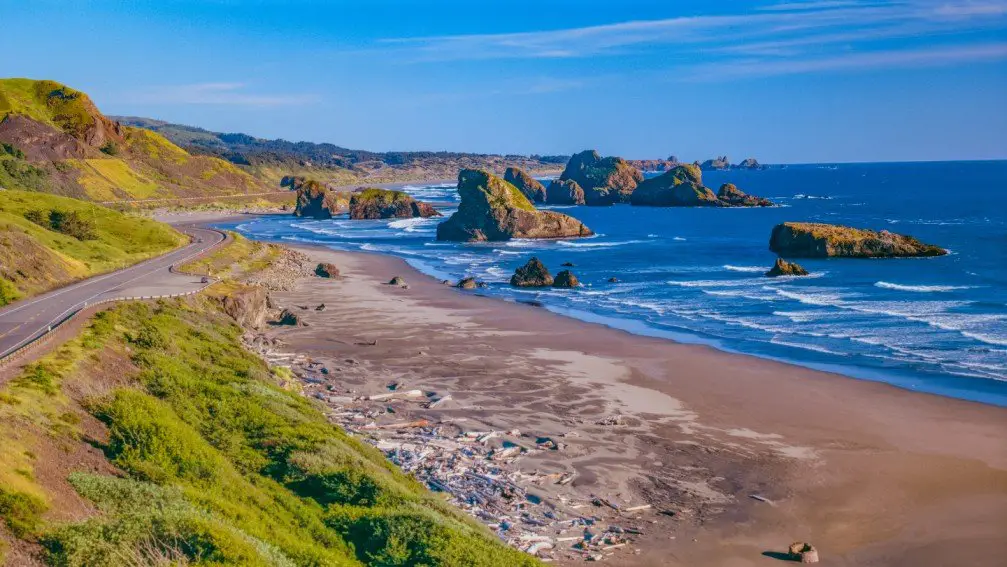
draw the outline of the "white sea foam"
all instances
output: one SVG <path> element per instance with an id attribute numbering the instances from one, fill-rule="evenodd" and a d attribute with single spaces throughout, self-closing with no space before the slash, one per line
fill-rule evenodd
<path id="1" fill-rule="evenodd" d="M 563 246 L 579 248 L 604 248 L 615 247 L 630 244 L 640 243 L 644 241 L 636 240 L 609 242 L 570 241 L 560 240 L 556 244 Z"/>
<path id="2" fill-rule="evenodd" d="M 409 218 L 393 221 L 388 224 L 389 228 L 401 229 L 410 232 L 415 232 L 425 225 L 431 225 L 433 222 L 428 218 L 417 217 L 413 218 Z"/>
<path id="3" fill-rule="evenodd" d="M 766 271 L 766 268 L 757 266 L 745 266 L 723 265 L 722 267 L 727 270 L 731 271 L 751 273 L 758 273 Z"/>
<path id="4" fill-rule="evenodd" d="M 847 356 L 850 354 L 833 350 L 817 345 L 804 343 L 800 343 L 780 340 L 774 337 L 770 342 L 773 344 L 784 346 L 788 346 L 794 348 L 798 348 L 832 355 L 843 356 Z"/>
<path id="5" fill-rule="evenodd" d="M 883 281 L 879 281 L 874 284 L 875 287 L 893 290 L 915 292 L 925 293 L 930 292 L 945 292 L 964 289 L 969 289 L 973 286 L 936 285 L 907 285 L 899 284 Z"/>
<path id="6" fill-rule="evenodd" d="M 672 240 L 679 241 L 686 241 L 686 238 L 682 237 L 676 236 L 672 238 L 674 239 Z"/>

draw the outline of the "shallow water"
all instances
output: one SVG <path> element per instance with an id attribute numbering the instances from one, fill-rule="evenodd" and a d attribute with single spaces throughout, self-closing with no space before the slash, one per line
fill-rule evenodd
<path id="1" fill-rule="evenodd" d="M 386 221 L 314 220 L 273 217 L 238 224 L 235 229 L 254 238 L 328 245 L 336 249 L 373 251 L 401 256 L 417 269 L 444 280 L 473 275 L 489 283 L 488 293 L 517 300 L 534 300 L 553 310 L 642 334 L 710 344 L 719 348 L 773 358 L 922 391 L 1007 406 L 1007 162 L 960 162 L 948 163 L 806 165 L 755 171 L 705 172 L 704 183 L 714 188 L 729 180 L 750 193 L 770 198 L 783 206 L 763 209 L 730 209 L 617 207 L 554 207 L 583 221 L 599 235 L 589 239 L 471 244 L 435 242 L 436 218 Z M 783 221 L 816 221 L 906 233 L 953 251 L 941 258 L 866 260 L 845 259 L 801 260 L 811 278 L 764 278 L 775 257 L 767 248 L 771 227 Z M 584 287 L 576 290 L 518 290 L 507 285 L 511 273 L 535 254 L 556 274 L 569 261 Z M 452 186 L 407 187 L 418 198 L 445 203 L 458 201 Z M 450 204 L 440 207 L 446 216 L 454 212 Z"/>

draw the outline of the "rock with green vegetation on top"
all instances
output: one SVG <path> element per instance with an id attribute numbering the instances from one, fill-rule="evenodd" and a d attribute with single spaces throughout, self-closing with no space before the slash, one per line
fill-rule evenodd
<path id="1" fill-rule="evenodd" d="M 536 257 L 532 257 L 525 265 L 518 268 L 515 272 L 510 281 L 511 285 L 517 287 L 548 287 L 552 285 L 554 281 L 546 266 Z"/>
<path id="2" fill-rule="evenodd" d="M 314 180 L 307 180 L 297 190 L 297 195 L 294 216 L 318 219 L 329 219 L 333 216 L 347 211 L 350 201 L 349 193 L 333 191 Z"/>
<path id="3" fill-rule="evenodd" d="M 774 206 L 773 202 L 767 199 L 748 194 L 740 190 L 732 183 L 724 183 L 719 189 L 717 195 L 718 200 L 728 206 L 739 207 L 763 207 Z"/>
<path id="4" fill-rule="evenodd" d="M 543 184 L 521 169 L 516 167 L 508 167 L 505 172 L 504 180 L 512 184 L 530 200 L 535 203 L 544 203 L 546 200 L 546 189 Z"/>
<path id="5" fill-rule="evenodd" d="M 601 157 L 595 150 L 587 150 L 572 156 L 559 179 L 560 181 L 573 180 L 583 189 L 585 204 L 595 206 L 627 202 L 639 183 L 643 181 L 643 174 L 621 157 Z"/>
<path id="6" fill-rule="evenodd" d="M 368 188 L 352 193 L 350 198 L 349 207 L 350 218 L 358 220 L 367 219 L 381 219 L 394 218 L 433 217 L 442 216 L 431 205 L 416 200 L 405 192 L 373 188 Z"/>
<path id="7" fill-rule="evenodd" d="M 574 288 L 580 285 L 579 281 L 575 275 L 569 270 L 563 270 L 557 274 L 552 285 L 553 287 L 560 288 Z"/>
<path id="8" fill-rule="evenodd" d="M 878 232 L 844 226 L 816 223 L 787 222 L 775 226 L 772 232 L 769 246 L 772 251 L 782 256 L 804 258 L 844 257 L 867 258 L 920 257 L 941 256 L 947 254 L 947 250 L 937 246 L 923 243 L 913 237 L 892 233 L 886 230 Z"/>
<path id="9" fill-rule="evenodd" d="M 791 276 L 805 276 L 809 274 L 803 267 L 795 263 L 786 261 L 782 258 L 777 258 L 774 266 L 764 274 L 768 277 Z"/>
<path id="10" fill-rule="evenodd" d="M 546 192 L 546 201 L 548 204 L 565 205 L 581 205 L 585 204 L 585 196 L 584 191 L 576 181 L 572 180 L 557 180 L 551 182 Z"/>
<path id="11" fill-rule="evenodd" d="M 437 227 L 437 239 L 444 241 L 501 241 L 513 238 L 560 238 L 589 236 L 593 234 L 583 223 L 572 217 L 550 211 L 540 211 L 513 185 L 484 170 L 463 169 L 459 174 L 458 186 L 461 202 L 457 211 Z"/>
<path id="12" fill-rule="evenodd" d="M 648 179 L 641 183 L 633 193 L 630 200 L 632 205 L 641 206 L 660 206 L 664 207 L 681 206 L 720 206 L 720 202 L 712 190 L 702 185 L 702 175 L 699 167 L 689 164 L 677 166 L 659 176 Z"/>

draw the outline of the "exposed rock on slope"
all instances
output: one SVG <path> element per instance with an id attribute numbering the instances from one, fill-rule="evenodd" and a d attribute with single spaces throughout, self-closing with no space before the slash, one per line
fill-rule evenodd
<path id="1" fill-rule="evenodd" d="M 769 277 L 788 276 L 805 276 L 809 274 L 803 267 L 795 263 L 787 261 L 778 257 L 774 265 L 765 275 Z"/>
<path id="2" fill-rule="evenodd" d="M 879 232 L 842 226 L 817 223 L 799 223 L 787 222 L 774 227 L 770 240 L 770 250 L 783 256 L 811 258 L 834 257 L 849 257 L 868 258 L 938 256 L 947 254 L 947 250 L 934 245 L 926 244 L 910 236 L 900 235 L 883 230 Z"/>
<path id="3" fill-rule="evenodd" d="M 576 154 L 571 158 L 559 179 L 562 181 L 573 180 L 583 189 L 586 205 L 607 205 L 628 201 L 630 196 L 643 179 L 642 173 L 623 159 L 618 157 L 610 157 L 602 158 L 595 150 L 589 150 Z"/>
<path id="4" fill-rule="evenodd" d="M 532 177 L 522 169 L 515 167 L 508 167 L 505 172 L 504 180 L 512 184 L 530 200 L 536 203 L 543 203 L 546 199 L 546 190 L 542 183 Z"/>
<path id="5" fill-rule="evenodd" d="M 247 328 L 261 328 L 266 324 L 267 306 L 267 293 L 264 287 L 258 286 L 241 286 L 221 299 L 224 312 L 230 316 L 241 326 Z"/>
<path id="6" fill-rule="evenodd" d="M 349 203 L 350 219 L 377 219 L 443 216 L 430 205 L 416 200 L 404 192 L 371 188 L 352 193 Z"/>
<path id="7" fill-rule="evenodd" d="M 577 182 L 573 180 L 553 180 L 548 187 L 547 192 L 546 202 L 550 204 L 571 205 L 581 205 L 585 204 L 585 195 L 583 190 Z"/>
<path id="8" fill-rule="evenodd" d="M 331 191 L 315 180 L 307 180 L 297 191 L 296 207 L 294 212 L 295 216 L 319 219 L 328 219 L 347 210 L 350 202 L 349 193 Z"/>
<path id="9" fill-rule="evenodd" d="M 553 278 L 543 263 L 537 257 L 533 257 L 523 266 L 518 268 L 510 280 L 511 286 L 522 287 L 547 287 L 552 285 L 554 281 Z"/>
<path id="10" fill-rule="evenodd" d="M 691 165 L 680 165 L 660 176 L 649 179 L 640 184 L 629 200 L 633 205 L 652 206 L 714 206 L 737 207 L 772 206 L 773 202 L 759 197 L 748 195 L 731 183 L 723 184 L 717 194 L 702 184 L 702 174 L 699 166 Z"/>
<path id="11" fill-rule="evenodd" d="M 717 192 L 717 198 L 726 205 L 738 207 L 759 207 L 774 206 L 773 202 L 767 199 L 755 196 L 749 195 L 739 189 L 732 183 L 724 183 Z"/>
<path id="12" fill-rule="evenodd" d="M 486 171 L 466 169 L 459 173 L 458 190 L 462 200 L 458 209 L 450 218 L 438 225 L 437 240 L 466 241 L 496 241 L 514 238 L 558 238 L 588 236 L 593 234 L 583 223 L 569 216 L 549 211 L 539 211 L 532 204 L 517 188 L 500 178 Z"/>

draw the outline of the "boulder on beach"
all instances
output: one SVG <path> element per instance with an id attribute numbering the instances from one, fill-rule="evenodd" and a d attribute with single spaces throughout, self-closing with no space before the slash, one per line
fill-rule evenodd
<path id="1" fill-rule="evenodd" d="M 572 156 L 558 181 L 573 180 L 583 189 L 585 204 L 593 206 L 627 202 L 639 183 L 643 181 L 643 174 L 621 157 L 601 157 L 595 150 L 587 150 Z"/>
<path id="2" fill-rule="evenodd" d="M 297 314 L 292 311 L 288 309 L 283 309 L 277 322 L 278 325 L 296 326 L 302 324 Z"/>
<path id="3" fill-rule="evenodd" d="M 778 257 L 773 267 L 764 274 L 768 277 L 789 276 L 805 276 L 809 274 L 803 267 L 795 263 L 787 261 Z"/>
<path id="4" fill-rule="evenodd" d="M 369 188 L 352 192 L 349 203 L 350 218 L 355 220 L 374 219 L 426 217 L 436 217 L 442 215 L 430 205 L 416 200 L 405 192 L 373 188 Z"/>
<path id="5" fill-rule="evenodd" d="M 518 268 L 510 280 L 511 286 L 522 287 L 547 287 L 552 285 L 554 281 L 546 266 L 536 257 L 532 257 L 525 265 Z"/>
<path id="6" fill-rule="evenodd" d="M 809 543 L 803 542 L 794 542 L 789 546 L 788 553 L 790 558 L 795 561 L 798 561 L 804 564 L 819 563 L 819 557 L 817 549 Z"/>
<path id="7" fill-rule="evenodd" d="M 473 277 L 466 277 L 459 280 L 455 287 L 463 289 L 475 289 L 480 286 L 478 281 Z"/>
<path id="8" fill-rule="evenodd" d="M 530 200 L 535 203 L 542 203 L 546 202 L 546 190 L 545 186 L 522 169 L 515 167 L 508 167 L 505 172 L 504 180 L 512 184 Z"/>
<path id="9" fill-rule="evenodd" d="M 297 190 L 296 204 L 294 212 L 294 216 L 318 219 L 328 219 L 337 214 L 343 213 L 348 209 L 350 198 L 348 193 L 333 191 L 316 181 L 307 179 Z"/>
<path id="10" fill-rule="evenodd" d="M 457 212 L 437 226 L 437 240 L 458 241 L 500 241 L 515 238 L 558 238 L 590 236 L 594 233 L 576 218 L 550 211 L 540 211 L 513 185 L 484 170 L 464 169 L 459 172 L 458 191 L 462 199 Z"/>
<path id="11" fill-rule="evenodd" d="M 549 186 L 546 193 L 546 202 L 550 204 L 565 205 L 581 205 L 585 204 L 585 198 L 584 191 L 576 181 L 572 180 L 557 180 L 552 181 Z"/>
<path id="12" fill-rule="evenodd" d="M 739 189 L 732 183 L 724 183 L 718 190 L 717 197 L 724 205 L 739 207 L 761 207 L 774 206 L 773 202 L 767 199 L 747 194 Z"/>
<path id="13" fill-rule="evenodd" d="M 558 288 L 573 288 L 579 286 L 579 281 L 573 273 L 569 270 L 563 270 L 557 274 L 552 285 Z"/>
<path id="14" fill-rule="evenodd" d="M 690 164 L 684 164 L 675 167 L 659 176 L 643 181 L 633 193 L 630 199 L 630 204 L 638 206 L 660 206 L 664 207 L 679 206 L 720 206 L 721 204 L 712 190 L 702 185 L 702 175 L 700 170 L 697 166 Z"/>
<path id="15" fill-rule="evenodd" d="M 405 281 L 403 278 L 399 276 L 394 276 L 388 283 L 388 285 L 396 286 L 400 286 L 405 285 Z"/>
<path id="16" fill-rule="evenodd" d="M 769 245 L 771 251 L 786 257 L 809 258 L 840 257 L 865 258 L 922 257 L 941 256 L 947 254 L 947 250 L 937 246 L 923 243 L 913 237 L 894 233 L 884 230 L 877 232 L 871 230 L 819 223 L 786 222 L 775 226 L 772 232 Z"/>
<path id="17" fill-rule="evenodd" d="M 334 278 L 340 275 L 339 269 L 333 263 L 318 263 L 314 271 L 317 276 L 325 278 Z"/>

